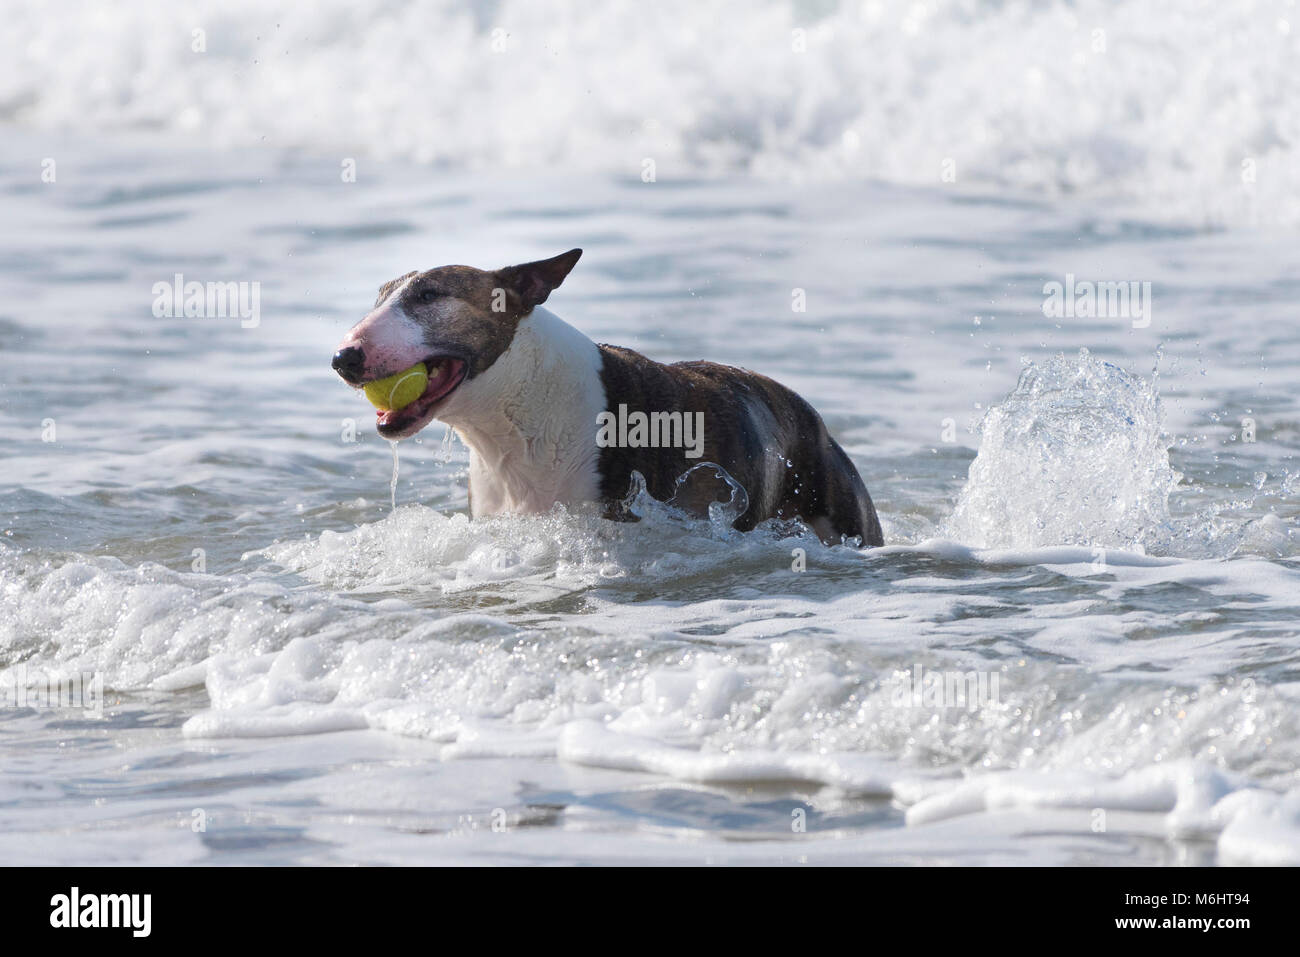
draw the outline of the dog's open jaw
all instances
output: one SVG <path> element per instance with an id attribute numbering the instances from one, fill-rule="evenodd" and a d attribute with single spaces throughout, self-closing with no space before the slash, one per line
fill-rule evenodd
<path id="1" fill-rule="evenodd" d="M 377 410 L 377 431 L 386 438 L 395 439 L 406 437 L 416 433 L 436 417 L 440 406 L 463 383 L 468 367 L 467 363 L 454 357 L 432 355 L 422 360 L 428 371 L 428 383 L 424 392 L 413 403 L 396 410 Z"/>

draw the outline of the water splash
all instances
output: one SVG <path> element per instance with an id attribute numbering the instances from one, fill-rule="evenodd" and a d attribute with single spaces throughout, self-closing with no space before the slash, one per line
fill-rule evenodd
<path id="1" fill-rule="evenodd" d="M 673 508 L 678 497 L 689 486 L 698 486 L 700 481 L 716 480 L 724 484 L 729 489 L 730 495 L 726 501 L 716 500 L 710 503 L 708 509 L 710 523 L 717 529 L 730 528 L 736 520 L 748 510 L 749 501 L 746 489 L 721 466 L 711 462 L 704 462 L 694 466 L 677 478 L 674 496 L 667 504 Z"/>
<path id="2" fill-rule="evenodd" d="M 445 464 L 450 462 L 454 456 L 455 445 L 457 436 L 452 427 L 449 424 L 445 429 L 444 433 L 439 449 L 435 455 L 435 460 L 441 464 Z"/>
<path id="3" fill-rule="evenodd" d="M 715 532 L 726 532 L 732 530 L 734 522 L 748 510 L 749 502 L 747 490 L 721 466 L 711 462 L 702 462 L 690 468 L 677 477 L 673 496 L 663 503 L 656 499 L 647 490 L 644 476 L 638 471 L 632 470 L 628 492 L 622 502 L 622 509 L 641 518 L 668 510 L 683 514 L 691 521 L 695 520 L 695 509 L 685 504 L 689 500 L 697 502 L 708 499 L 711 490 L 716 497 L 724 488 L 729 492 L 726 499 L 716 498 L 708 504 L 708 520 Z M 707 489 L 708 483 L 713 483 L 717 489 Z"/>
<path id="4" fill-rule="evenodd" d="M 399 474 L 399 466 L 398 441 L 391 441 L 390 444 L 392 449 L 393 459 L 393 469 L 390 484 L 390 504 L 392 509 L 396 510 L 396 492 Z"/>
<path id="5" fill-rule="evenodd" d="M 1062 544 L 1102 546 L 1143 550 L 1167 538 L 1169 531 L 1168 495 L 1181 478 L 1170 466 L 1158 395 L 1151 384 L 1081 350 L 1076 359 L 1061 355 L 1026 368 L 1013 392 L 989 410 L 981 424 L 982 444 L 944 533 L 974 547 L 1031 547 Z"/>

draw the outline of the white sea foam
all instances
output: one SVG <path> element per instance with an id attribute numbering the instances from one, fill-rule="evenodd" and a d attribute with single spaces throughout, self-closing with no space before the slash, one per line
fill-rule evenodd
<path id="1" fill-rule="evenodd" d="M 1290 1 L 1189 6 L 1176 0 L 1082 0 L 1076 3 L 880 0 L 814 6 L 781 0 L 711 4 L 672 0 L 653 5 L 509 2 L 389 4 L 380 0 L 332 0 L 307 7 L 282 0 L 174 4 L 23 1 L 9 5 L 0 45 L 0 115 L 42 128 L 163 130 L 229 148 L 259 144 L 455 167 L 598 170 L 637 180 L 652 159 L 660 182 L 733 171 L 789 180 L 866 178 L 929 186 L 980 185 L 1118 201 L 1155 216 L 1204 222 L 1297 222 L 1300 207 L 1290 176 L 1300 159 L 1300 76 L 1294 68 L 1300 21 Z"/>
<path id="2" fill-rule="evenodd" d="M 907 823 L 923 833 L 949 819 L 1016 812 L 1026 822 L 1049 818 L 1060 832 L 1095 833 L 1099 819 L 1110 833 L 1145 833 L 1218 842 L 1226 861 L 1293 864 L 1300 860 L 1300 817 L 1281 770 L 1297 762 L 1294 700 L 1286 690 L 1212 679 L 1190 692 L 1148 680 L 1126 681 L 1024 660 L 985 663 L 1000 672 L 1000 699 L 978 709 L 900 706 L 889 680 L 918 657 L 935 669 L 979 669 L 979 655 L 955 653 L 959 622 L 942 625 L 943 584 L 914 581 L 908 599 L 911 647 L 882 654 L 879 635 L 869 646 L 853 639 L 861 620 L 850 608 L 825 608 L 817 637 L 745 640 L 736 626 L 722 644 L 670 632 L 646 637 L 631 627 L 637 608 L 593 597 L 592 634 L 526 629 L 478 612 L 426 615 L 402 601 L 362 602 L 312 591 L 292 593 L 252 579 L 217 584 L 208 577 L 123 567 L 111 562 L 69 564 L 54 573 L 6 563 L 6 622 L 0 645 L 20 650 L 39 634 L 50 649 L 37 656 L 51 668 L 102 670 L 110 688 L 181 689 L 202 680 L 211 705 L 187 720 L 182 731 L 190 740 L 300 736 L 372 728 L 441 743 L 441 760 L 549 758 L 587 768 L 647 773 L 662 779 L 701 785 L 812 785 L 851 797 L 892 796 L 908 808 Z M 378 524 L 322 544 L 276 548 L 281 561 L 309 559 L 314 548 L 336 555 L 347 538 L 358 552 L 374 551 L 381 532 L 400 544 L 420 535 L 454 539 L 467 533 L 446 520 L 431 524 L 408 506 Z M 582 519 L 560 516 L 511 533 L 548 539 L 568 522 L 567 538 L 580 539 Z M 562 561 L 552 556 L 517 572 L 526 580 L 556 573 Z M 498 548 L 504 529 L 476 526 L 480 546 Z M 1098 648 L 1095 617 L 1078 639 L 1078 648 Z M 1073 602 L 1050 611 L 1063 624 L 1079 615 Z M 931 620 L 938 647 L 928 650 L 921 619 Z M 737 601 L 720 615 L 764 613 Z M 917 549 L 890 549 L 892 563 L 919 554 Z M 952 547 L 936 547 L 929 556 L 951 561 Z M 1132 569 L 1160 568 L 1137 556 Z M 785 599 L 783 611 L 798 614 L 798 602 Z M 695 621 L 709 619 L 708 606 L 696 609 Z M 1213 657 L 1200 661 L 1207 675 L 1215 670 Z M 1057 656 L 1073 646 L 1056 639 Z M 1060 562 L 1059 549 L 1040 556 Z"/>
<path id="3" fill-rule="evenodd" d="M 908 825 L 923 826 L 951 817 L 1008 810 L 1078 810 L 1075 828 L 1100 833 L 1122 832 L 1130 820 L 1123 812 L 1136 812 L 1161 816 L 1161 829 L 1170 836 L 1216 841 L 1226 863 L 1300 865 L 1300 787 L 1285 792 L 1254 788 L 1242 776 L 1226 774 L 1209 765 L 1183 761 L 1152 766 L 1117 776 L 1073 772 L 1041 773 L 1011 772 L 976 776 L 961 784 L 932 786 L 926 795 L 924 787 L 903 787 L 903 793 L 922 794 L 907 810 Z"/>
<path id="4" fill-rule="evenodd" d="M 1091 558 L 1087 548 L 978 552 L 948 543 L 888 548 L 870 556 L 797 539 L 830 578 L 828 590 L 772 589 L 783 573 L 770 570 L 792 541 L 763 530 L 744 536 L 654 510 L 632 527 L 565 513 L 503 522 L 471 522 L 406 505 L 377 523 L 272 547 L 246 560 L 292 570 L 341 591 L 288 589 L 252 571 L 220 579 L 104 560 L 45 567 L 2 554 L 5 610 L 0 646 L 56 670 L 101 671 L 110 690 L 176 691 L 203 683 L 210 704 L 186 720 L 182 733 L 192 741 L 314 735 L 370 728 L 439 743 L 442 761 L 539 758 L 699 785 L 808 785 L 855 797 L 889 796 L 909 807 L 908 824 L 923 831 L 955 816 L 1074 811 L 1168 815 L 1168 823 L 1142 826 L 1171 837 L 1221 840 L 1224 854 L 1243 861 L 1293 861 L 1295 815 L 1269 777 L 1298 761 L 1294 702 L 1278 690 L 1228 677 L 1242 648 L 1266 649 L 1257 636 L 1218 636 L 1190 661 L 1186 641 L 1132 650 L 1133 677 L 1121 681 L 1133 636 L 1149 626 L 1143 614 L 1108 615 L 1104 607 L 1074 598 L 1037 604 L 1013 624 L 1006 617 L 968 618 L 952 594 L 953 570 L 1071 568 Z M 919 661 L 932 670 L 992 670 L 999 674 L 999 698 L 978 709 L 900 706 L 892 684 Z M 762 587 L 692 602 L 680 628 L 670 606 L 657 611 L 650 632 L 637 594 L 709 573 L 721 561 Z M 1152 573 L 1185 585 L 1187 561 L 1118 553 L 1105 588 Z M 898 597 L 845 595 L 831 580 L 900 570 Z M 1249 563 L 1203 563 L 1234 594 L 1264 585 Z M 418 608 L 408 598 L 358 601 L 345 592 L 399 590 L 408 597 L 428 589 L 447 609 Z M 545 609 L 582 606 L 584 614 L 559 630 L 545 624 Z M 462 593 L 478 604 L 500 596 L 493 615 L 453 606 Z M 1032 650 L 1026 656 L 986 655 L 1009 637 Z M 1053 823 L 1088 834 L 1088 816 Z M 1275 584 L 1278 599 L 1295 589 L 1294 575 Z M 816 633 L 785 630 L 815 615 Z M 1072 655 L 1087 668 L 1061 666 Z"/>

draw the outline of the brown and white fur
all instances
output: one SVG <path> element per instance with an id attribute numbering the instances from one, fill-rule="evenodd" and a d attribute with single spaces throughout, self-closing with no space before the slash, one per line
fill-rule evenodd
<path id="1" fill-rule="evenodd" d="M 405 409 L 378 413 L 377 430 L 389 440 L 412 436 L 436 417 L 454 428 L 470 450 L 470 506 L 473 516 L 545 512 L 555 504 L 602 503 L 609 518 L 626 518 L 621 508 L 636 470 L 644 477 L 649 494 L 696 514 L 706 514 L 710 501 L 726 499 L 717 486 L 678 485 L 679 478 L 701 462 L 719 464 L 746 490 L 749 505 L 733 524 L 744 531 L 769 518 L 802 519 L 824 541 L 882 545 L 881 527 L 869 495 L 851 460 L 830 436 L 817 412 L 794 392 L 757 373 L 708 362 L 657 363 L 629 349 L 597 344 L 541 306 L 578 261 L 582 250 L 575 249 L 554 258 L 492 271 L 456 265 L 409 273 L 382 286 L 373 310 L 345 336 L 332 365 L 355 388 L 425 361 L 431 380 L 424 394 Z M 622 405 L 631 411 L 704 414 L 703 450 L 659 447 L 629 448 L 597 444 L 599 416 Z"/>

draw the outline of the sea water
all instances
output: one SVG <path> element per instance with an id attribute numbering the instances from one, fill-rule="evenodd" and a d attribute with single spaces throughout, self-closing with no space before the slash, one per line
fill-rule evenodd
<path id="1" fill-rule="evenodd" d="M 1300 586 L 1295 507 L 1300 420 L 1294 166 L 1293 12 L 1199 15 L 1130 4 L 738 7 L 733 45 L 694 7 L 648 12 L 668 40 L 653 44 L 614 10 L 541 23 L 529 4 L 391 11 L 358 28 L 367 5 L 335 4 L 309 26 L 289 4 L 220 13 L 67 17 L 59 34 L 20 4 L 6 33 L 0 248 L 0 702 L 0 856 L 7 863 L 801 862 L 1130 864 L 1300 861 Z M 585 257 L 547 306 L 589 335 L 668 361 L 706 357 L 767 373 L 808 398 L 858 467 L 881 513 L 885 548 L 826 547 L 799 527 L 768 525 L 746 535 L 631 492 L 639 523 L 611 523 L 577 511 L 471 521 L 466 508 L 467 451 L 437 425 L 400 445 L 400 482 L 367 403 L 329 369 L 333 347 L 389 278 L 445 262 L 500 266 L 579 246 Z M 394 53 L 420 38 L 458 52 L 419 57 L 419 69 L 522 90 L 513 114 L 485 121 L 469 100 L 412 112 Z M 1068 277 L 1152 283 L 1150 324 L 1119 315 L 1050 315 L 1045 287 Z M 184 281 L 258 283 L 258 317 L 154 315 L 155 285 Z M 40 696 L 83 675 L 102 689 L 59 708 Z M 189 49 L 193 28 L 206 29 L 207 53 Z M 498 22 L 517 46 L 491 50 Z M 786 55 L 803 24 L 808 51 Z"/>

